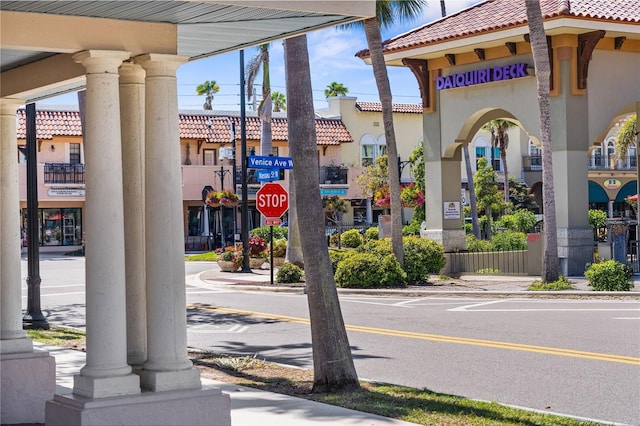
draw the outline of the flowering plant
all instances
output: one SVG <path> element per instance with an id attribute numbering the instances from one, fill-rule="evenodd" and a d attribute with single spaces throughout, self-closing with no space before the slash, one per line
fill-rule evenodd
<path id="1" fill-rule="evenodd" d="M 424 204 L 425 200 L 423 192 L 418 189 L 415 183 L 410 183 L 401 188 L 401 198 L 403 207 L 415 208 Z"/>
<path id="2" fill-rule="evenodd" d="M 239 199 L 237 194 L 230 190 L 224 190 L 222 191 L 209 191 L 205 198 L 205 204 L 210 207 L 216 208 L 221 206 L 228 207 L 234 207 L 238 205 Z"/>
<path id="3" fill-rule="evenodd" d="M 265 239 L 258 237 L 253 237 L 253 236 L 249 238 L 249 249 L 250 257 L 258 258 L 262 257 L 264 258 L 268 253 L 268 246 Z"/>
<path id="4" fill-rule="evenodd" d="M 233 267 L 237 270 L 241 269 L 243 265 L 243 255 L 241 245 L 240 248 L 236 247 L 229 246 L 224 248 L 224 252 L 222 252 L 220 256 L 220 260 L 233 262 Z"/>

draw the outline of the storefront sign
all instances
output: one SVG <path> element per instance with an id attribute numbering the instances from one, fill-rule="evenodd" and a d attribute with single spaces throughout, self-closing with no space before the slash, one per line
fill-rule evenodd
<path id="1" fill-rule="evenodd" d="M 321 196 L 332 195 L 346 195 L 347 193 L 347 189 L 333 189 L 321 188 L 320 191 Z"/>
<path id="2" fill-rule="evenodd" d="M 444 202 L 444 219 L 459 219 L 461 218 L 460 211 L 460 202 L 456 201 L 457 202 Z"/>
<path id="3" fill-rule="evenodd" d="M 48 195 L 52 197 L 85 197 L 85 189 L 67 188 L 48 188 Z"/>
<path id="4" fill-rule="evenodd" d="M 606 179 L 604 182 L 604 187 L 607 189 L 617 189 L 621 187 L 621 185 L 622 185 L 620 180 L 611 178 L 612 179 Z"/>
<path id="5" fill-rule="evenodd" d="M 529 64 L 523 63 L 469 71 L 462 73 L 454 74 L 447 76 L 436 77 L 436 89 L 441 90 L 474 85 L 492 82 L 519 78 L 529 76 L 527 69 Z"/>

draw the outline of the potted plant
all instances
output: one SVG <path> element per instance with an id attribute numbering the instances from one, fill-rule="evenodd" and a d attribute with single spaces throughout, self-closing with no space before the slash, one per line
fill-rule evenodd
<path id="1" fill-rule="evenodd" d="M 239 202 L 239 199 L 238 195 L 234 192 L 230 190 L 225 190 L 218 193 L 218 194 L 220 198 L 220 203 L 222 206 L 231 208 L 237 206 Z"/>
<path id="2" fill-rule="evenodd" d="M 268 246 L 265 239 L 258 237 L 253 237 L 253 236 L 249 238 L 249 244 L 250 266 L 253 270 L 254 269 L 260 268 L 265 261 L 268 257 Z"/>
<path id="3" fill-rule="evenodd" d="M 287 246 L 287 240 L 283 238 L 284 239 L 274 239 L 273 244 L 273 266 L 282 266 L 285 262 L 285 258 Z"/>
<path id="4" fill-rule="evenodd" d="M 226 247 L 223 253 L 219 255 L 217 262 L 222 272 L 237 272 L 242 268 L 243 264 L 243 257 L 242 250 L 232 247 Z"/>
<path id="5" fill-rule="evenodd" d="M 210 207 L 215 208 L 220 207 L 221 203 L 220 202 L 220 193 L 216 191 L 209 191 L 206 196 L 205 199 L 205 204 Z"/>

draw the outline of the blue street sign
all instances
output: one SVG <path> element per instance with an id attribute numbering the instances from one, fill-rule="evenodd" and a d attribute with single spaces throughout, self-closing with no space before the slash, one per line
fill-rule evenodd
<path id="1" fill-rule="evenodd" d="M 259 156 L 258 156 L 247 156 L 247 168 L 266 169 L 274 169 L 278 168 L 285 169 L 293 169 L 293 163 L 290 157 Z"/>
<path id="2" fill-rule="evenodd" d="M 260 170 L 256 170 L 256 176 L 258 181 L 261 182 L 267 182 L 271 181 L 280 180 L 280 169 L 262 170 L 258 169 Z"/>

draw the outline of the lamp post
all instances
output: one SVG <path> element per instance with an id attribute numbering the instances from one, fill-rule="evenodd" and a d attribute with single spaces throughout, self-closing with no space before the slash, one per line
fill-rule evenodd
<path id="1" fill-rule="evenodd" d="M 221 248 L 225 247 L 224 221 L 224 206 L 220 204 L 220 222 L 221 244 Z M 228 170 L 225 170 L 223 165 L 221 163 L 219 171 L 212 172 L 219 177 L 220 177 L 221 191 L 224 191 L 224 176 L 232 172 Z"/>
<path id="2" fill-rule="evenodd" d="M 245 84 L 244 69 L 244 50 L 240 50 L 239 54 L 240 64 L 239 68 L 240 72 L 240 89 L 241 145 L 242 169 L 241 168 L 242 190 L 241 223 L 241 237 L 243 248 L 243 261 L 242 272 L 248 273 L 251 272 L 249 259 L 248 228 L 248 219 L 247 168 L 246 124 Z"/>
<path id="3" fill-rule="evenodd" d="M 36 149 L 36 112 L 35 103 L 26 105 L 27 170 L 27 213 L 28 217 L 27 224 L 28 250 L 28 275 L 26 279 L 28 289 L 27 304 L 27 311 L 23 318 L 23 327 L 27 329 L 49 329 L 49 324 L 41 311 L 40 290 L 41 278 L 39 274 L 39 247 L 38 224 L 38 207 Z"/>

